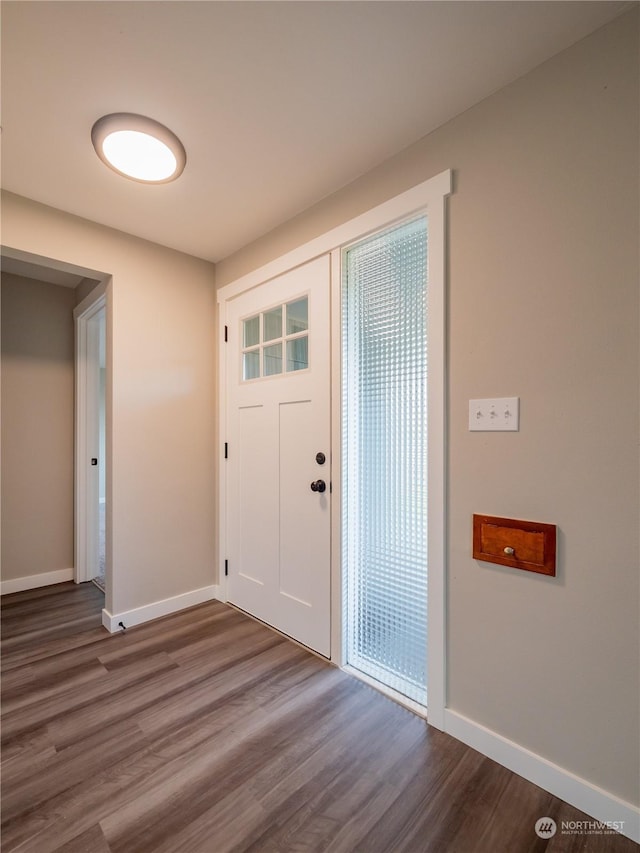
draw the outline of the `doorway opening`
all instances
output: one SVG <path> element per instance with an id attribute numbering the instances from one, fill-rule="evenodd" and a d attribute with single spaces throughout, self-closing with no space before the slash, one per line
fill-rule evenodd
<path id="1" fill-rule="evenodd" d="M 294 586 L 302 576 L 296 566 L 308 567 L 312 555 L 325 570 L 317 576 L 329 587 L 330 606 L 323 611 L 325 646 L 328 635 L 330 660 L 425 716 L 428 684 L 429 724 L 443 730 L 446 699 L 445 633 L 446 430 L 445 413 L 445 202 L 452 189 L 452 172 L 445 171 L 224 286 L 218 291 L 220 356 L 220 545 L 219 558 L 220 596 L 317 651 L 319 647 L 258 610 L 267 602 L 267 580 L 245 567 L 271 565 L 284 598 L 298 599 L 296 606 L 310 603 Z M 329 362 L 330 433 L 325 441 L 307 446 L 319 421 L 289 429 L 295 407 L 282 398 L 269 421 L 271 431 L 293 462 L 282 467 L 279 455 L 267 448 L 261 424 L 267 385 L 275 392 L 298 376 L 300 383 L 319 371 L 310 324 L 307 354 L 295 352 L 308 330 L 283 330 L 281 306 L 298 303 L 308 286 L 282 295 L 277 291 L 283 281 L 327 257 L 330 271 L 321 290 L 330 294 L 329 323 L 325 339 Z M 349 326 L 359 313 L 345 315 L 344 258 L 367 265 L 370 251 L 396 271 L 416 267 L 422 272 L 409 274 L 410 286 L 396 286 L 396 302 L 391 318 L 379 312 L 386 298 L 373 290 L 361 301 L 360 332 L 372 333 L 367 324 L 378 311 L 376 335 L 387 326 L 387 352 L 376 353 L 373 338 L 361 352 Z M 345 581 L 345 567 L 378 536 L 387 551 L 380 558 L 387 570 L 379 573 L 388 588 L 378 587 L 378 578 L 365 588 L 362 574 Z M 377 458 L 370 451 L 384 434 L 382 415 L 363 421 L 366 408 L 401 390 L 403 399 L 380 409 L 397 423 L 397 447 Z M 331 513 L 320 550 L 295 520 L 304 507 L 326 509 Z M 360 359 L 365 380 L 371 371 L 372 399 L 358 398 L 359 387 L 345 385 L 344 361 Z M 389 666 L 389 640 L 402 626 L 411 664 Z M 364 625 L 348 636 L 346 612 L 351 606 L 344 592 L 351 582 L 352 602 L 366 603 Z M 364 640 L 378 646 L 379 668 L 373 676 L 356 667 L 356 645 L 364 657 L 374 658 Z M 389 629 L 390 618 L 375 607 L 393 597 L 405 615 Z M 276 557 L 284 553 L 298 553 L 291 572 L 281 575 Z M 238 604 L 239 581 L 254 595 L 252 606 Z M 314 398 L 306 390 L 295 398 L 300 409 Z M 277 334 L 263 328 L 275 310 Z M 379 679 L 392 670 L 397 679 L 390 688 Z M 275 515 L 284 502 L 296 511 Z M 410 617 L 409 598 L 420 618 Z M 282 472 L 295 472 L 291 485 Z M 344 452 L 350 439 L 356 451 Z"/>

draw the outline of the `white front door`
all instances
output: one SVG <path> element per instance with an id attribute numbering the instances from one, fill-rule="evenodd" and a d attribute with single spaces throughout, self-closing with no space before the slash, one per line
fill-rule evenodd
<path id="1" fill-rule="evenodd" d="M 228 601 L 327 657 L 330 651 L 330 261 L 327 254 L 227 302 L 227 389 L 228 395 L 227 464 Z"/>

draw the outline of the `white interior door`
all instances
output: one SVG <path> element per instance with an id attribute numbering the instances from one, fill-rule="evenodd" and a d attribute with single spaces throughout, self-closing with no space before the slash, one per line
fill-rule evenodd
<path id="1" fill-rule="evenodd" d="M 100 512 L 101 471 L 105 472 L 106 441 L 105 402 L 100 400 L 104 392 L 104 380 L 100 376 L 106 372 L 105 348 L 106 298 L 103 292 L 83 308 L 84 302 L 75 308 L 76 332 L 76 374 L 75 431 L 76 435 L 75 466 L 75 582 L 82 583 L 104 575 L 104 548 L 105 532 Z"/>
<path id="2" fill-rule="evenodd" d="M 227 360 L 228 418 L 226 440 L 228 444 L 227 472 L 228 600 L 232 603 L 325 656 L 330 653 L 330 259 L 327 254 L 243 294 L 227 303 L 228 346 Z"/>

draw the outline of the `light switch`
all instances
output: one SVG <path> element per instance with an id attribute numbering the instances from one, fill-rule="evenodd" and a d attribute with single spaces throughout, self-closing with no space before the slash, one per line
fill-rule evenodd
<path id="1" fill-rule="evenodd" d="M 508 398 L 498 398 L 476 399 L 469 401 L 469 431 L 519 431 L 519 397 L 510 397 Z"/>

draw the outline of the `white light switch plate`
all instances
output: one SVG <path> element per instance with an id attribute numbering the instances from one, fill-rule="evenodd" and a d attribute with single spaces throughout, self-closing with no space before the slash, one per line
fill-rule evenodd
<path id="1" fill-rule="evenodd" d="M 519 431 L 519 397 L 510 397 L 508 398 L 498 398 L 476 399 L 469 401 L 469 431 Z"/>

